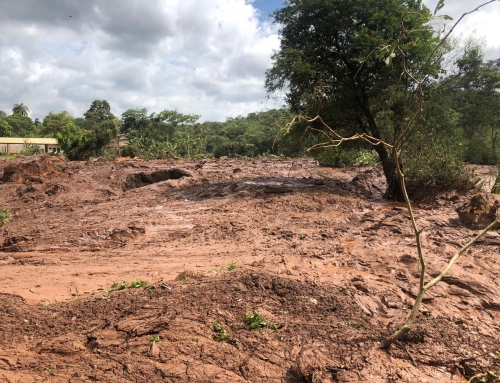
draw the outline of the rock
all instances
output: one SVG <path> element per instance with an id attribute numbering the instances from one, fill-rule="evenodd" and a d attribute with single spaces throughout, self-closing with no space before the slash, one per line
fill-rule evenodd
<path id="1" fill-rule="evenodd" d="M 302 380 L 302 381 L 314 383 L 324 383 L 332 381 L 328 379 L 328 375 L 331 377 L 331 373 L 329 374 L 327 366 L 329 359 L 323 352 L 315 348 L 316 349 L 305 349 L 301 350 L 297 358 L 296 367 L 296 373 Z"/>
<path id="2" fill-rule="evenodd" d="M 153 342 L 153 343 L 150 344 L 149 353 L 148 351 L 149 356 L 154 357 L 152 358 L 156 358 L 158 357 L 160 353 L 160 349 L 157 344 Z"/>
<path id="3" fill-rule="evenodd" d="M 495 196 L 488 193 L 481 193 L 472 197 L 470 201 L 457 209 L 458 214 L 462 223 L 471 229 L 483 229 L 493 222 L 496 218 L 497 212 L 500 206 L 500 196 Z M 500 229 L 500 224 L 496 224 L 493 229 Z"/>

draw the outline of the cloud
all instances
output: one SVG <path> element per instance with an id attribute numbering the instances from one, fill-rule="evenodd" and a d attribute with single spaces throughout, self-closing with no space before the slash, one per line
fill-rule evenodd
<path id="1" fill-rule="evenodd" d="M 500 57 L 500 41 L 497 37 L 500 33 L 500 23 L 497 21 L 500 20 L 500 2 L 497 1 L 487 5 L 475 11 L 474 10 L 487 1 L 479 0 L 457 1 L 447 0 L 443 9 L 437 13 L 451 16 L 455 20 L 444 23 L 449 29 L 454 22 L 458 21 L 463 14 L 469 12 L 474 11 L 463 18 L 454 31 L 454 35 L 459 35 L 466 36 L 472 33 L 479 39 L 484 38 L 488 47 L 488 59 L 495 59 Z M 424 2 L 433 12 L 439 0 L 424 0 Z"/>
<path id="2" fill-rule="evenodd" d="M 14 103 L 22 102 L 30 107 L 32 117 L 42 118 L 49 112 L 67 110 L 75 116 L 81 116 L 95 99 L 105 99 L 111 104 L 113 113 L 119 116 L 125 109 L 147 107 L 150 112 L 175 108 L 184 113 L 203 114 L 203 119 L 222 120 L 235 113 L 244 114 L 257 110 L 265 98 L 264 73 L 271 63 L 270 54 L 279 47 L 277 28 L 268 20 L 260 20 L 258 11 L 249 3 L 242 0 L 188 0 L 166 1 L 116 0 L 99 1 L 57 0 L 35 1 L 26 0 L 22 2 L 1 2 L 0 7 L 0 62 L 4 72 L 0 75 L 0 108 L 8 112 Z"/>

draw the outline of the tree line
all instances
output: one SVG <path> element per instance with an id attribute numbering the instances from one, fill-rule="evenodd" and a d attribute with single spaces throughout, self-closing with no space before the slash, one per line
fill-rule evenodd
<path id="1" fill-rule="evenodd" d="M 183 114 L 175 110 L 166 110 L 150 113 L 144 108 L 131 108 L 122 113 L 121 118 L 116 117 L 111 111 L 111 105 L 105 100 L 94 100 L 88 110 L 80 117 L 76 118 L 66 111 L 56 113 L 51 112 L 41 120 L 31 120 L 28 116 L 29 109 L 23 105 L 22 114 L 15 106 L 11 115 L 0 114 L 0 136 L 9 137 L 51 137 L 58 138 L 59 144 L 70 159 L 80 160 L 95 156 L 121 155 L 151 159 L 175 157 L 252 157 L 284 154 L 285 150 L 279 150 L 276 140 L 279 130 L 276 122 L 281 118 L 291 114 L 288 109 L 273 109 L 228 119 L 223 122 L 206 121 L 199 122 L 201 116 L 192 114 Z M 130 144 L 119 153 L 106 147 L 120 133 L 127 135 Z"/>

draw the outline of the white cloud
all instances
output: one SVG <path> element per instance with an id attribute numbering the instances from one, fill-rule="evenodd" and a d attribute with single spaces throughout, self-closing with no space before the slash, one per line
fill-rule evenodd
<path id="1" fill-rule="evenodd" d="M 488 59 L 496 59 L 500 57 L 500 41 L 498 37 L 500 34 L 500 2 L 495 1 L 467 15 L 462 20 L 457 26 L 453 33 L 456 35 L 461 35 L 465 36 L 475 32 L 475 36 L 480 39 L 484 37 L 489 49 Z M 449 26 L 460 19 L 463 14 L 474 10 L 482 4 L 486 4 L 487 0 L 469 0 L 465 1 L 447 0 L 444 7 L 438 14 L 445 14 L 450 16 L 454 19 L 451 23 L 447 23 Z M 424 2 L 433 12 L 439 0 L 424 0 Z"/>
<path id="2" fill-rule="evenodd" d="M 102 2 L 95 0 L 83 2 L 76 0 L 47 1 L 25 0 L 0 4 L 0 62 L 2 69 L 0 76 L 0 108 L 7 112 L 16 103 L 22 102 L 30 107 L 32 117 L 42 118 L 49 112 L 67 110 L 75 116 L 81 116 L 95 99 L 105 99 L 111 104 L 113 114 L 120 115 L 125 109 L 145 107 L 151 112 L 174 108 L 184 113 L 202 114 L 202 119 L 223 120 L 229 116 L 251 112 L 262 108 L 261 101 L 265 101 L 264 73 L 271 63 L 270 57 L 272 50 L 278 48 L 277 28 L 265 20 L 260 20 L 257 10 L 245 0 L 189 0 L 163 1 L 117 0 Z"/>

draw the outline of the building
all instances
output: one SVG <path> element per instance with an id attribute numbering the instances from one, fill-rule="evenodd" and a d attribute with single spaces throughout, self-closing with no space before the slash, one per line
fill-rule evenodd
<path id="1" fill-rule="evenodd" d="M 61 153 L 62 151 L 60 147 L 58 146 L 58 142 L 56 138 L 28 138 L 4 137 L 0 137 L 0 153 L 10 154 L 15 153 L 20 153 L 26 145 L 36 145 L 40 147 L 45 153 Z"/>
<path id="2" fill-rule="evenodd" d="M 129 144 L 129 140 L 127 136 L 124 134 L 118 134 L 116 138 L 117 139 L 112 140 L 107 146 L 108 148 L 115 147 L 122 148 L 128 145 Z"/>

